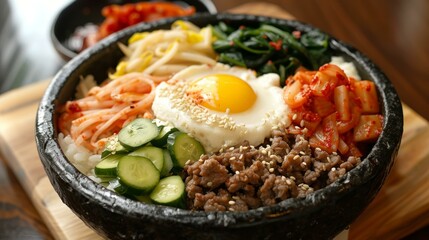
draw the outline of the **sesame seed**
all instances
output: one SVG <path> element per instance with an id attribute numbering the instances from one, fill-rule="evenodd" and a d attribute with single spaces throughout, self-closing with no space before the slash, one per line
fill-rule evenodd
<path id="1" fill-rule="evenodd" d="M 286 180 L 286 177 L 285 176 L 281 176 L 282 181 L 283 180 Z"/>
<path id="2" fill-rule="evenodd" d="M 274 159 L 278 156 L 275 155 L 269 155 L 269 158 Z"/>
<path id="3" fill-rule="evenodd" d="M 300 156 L 299 155 L 295 155 L 293 158 L 293 160 L 297 160 Z"/>
<path id="4" fill-rule="evenodd" d="M 241 161 L 244 157 L 244 155 L 242 154 L 240 154 L 239 158 Z"/>
<path id="5" fill-rule="evenodd" d="M 218 151 L 221 153 L 223 153 L 224 149 L 222 148 Z"/>
<path id="6" fill-rule="evenodd" d="M 234 205 L 236 202 L 232 200 L 231 199 L 228 203 L 230 204 L 228 205 Z"/>
<path id="7" fill-rule="evenodd" d="M 235 171 L 235 174 L 239 174 L 240 173 L 237 169 L 237 171 Z"/>
<path id="8" fill-rule="evenodd" d="M 230 147 L 229 150 L 232 151 L 236 148 L 233 147 Z"/>
<path id="9" fill-rule="evenodd" d="M 190 164 L 191 160 L 187 160 L 185 163 L 185 165 L 186 165 Z"/>
<path id="10" fill-rule="evenodd" d="M 286 178 L 286 183 L 287 185 L 291 185 L 292 184 L 291 180 L 287 179 Z"/>
<path id="11" fill-rule="evenodd" d="M 333 167 L 331 169 L 332 172 L 336 171 L 336 169 L 337 168 Z"/>
<path id="12" fill-rule="evenodd" d="M 302 155 L 305 155 L 305 152 L 303 151 L 298 152 Z"/>
<path id="13" fill-rule="evenodd" d="M 307 128 L 303 128 L 305 129 L 302 129 L 302 133 L 307 134 L 308 133 L 308 129 Z"/>
<path id="14" fill-rule="evenodd" d="M 331 160 L 329 156 L 327 158 L 328 163 L 329 162 L 331 162 Z"/>
<path id="15" fill-rule="evenodd" d="M 322 150 L 318 147 L 316 147 L 315 149 L 316 151 L 320 151 Z"/>
<path id="16" fill-rule="evenodd" d="M 214 184 L 211 182 L 207 182 L 207 186 L 210 187 Z"/>
<path id="17" fill-rule="evenodd" d="M 262 164 L 266 165 L 268 163 L 264 160 L 263 159 Z"/>
<path id="18" fill-rule="evenodd" d="M 272 172 L 270 173 L 274 172 L 274 168 L 269 168 L 269 172 Z"/>
<path id="19" fill-rule="evenodd" d="M 261 153 L 265 155 L 267 154 L 267 152 L 264 148 L 262 151 L 261 149 Z"/>
<path id="20" fill-rule="evenodd" d="M 290 179 L 294 181 L 297 179 L 293 176 L 290 176 Z"/>
<path id="21" fill-rule="evenodd" d="M 247 146 L 243 146 L 242 148 L 243 150 L 247 150 L 249 148 Z"/>
<path id="22" fill-rule="evenodd" d="M 204 161 L 201 159 L 197 160 L 201 163 Z"/>
<path id="23" fill-rule="evenodd" d="M 230 160 L 232 161 L 236 160 L 236 157 L 231 157 Z"/>
<path id="24" fill-rule="evenodd" d="M 298 126 L 295 126 L 293 127 L 297 130 L 298 130 L 302 129 Z"/>
<path id="25" fill-rule="evenodd" d="M 292 119 L 292 120 L 296 120 L 297 118 L 297 114 L 293 114 Z"/>
<path id="26" fill-rule="evenodd" d="M 337 155 L 339 154 L 336 152 L 331 153 L 336 156 Z"/>
<path id="27" fill-rule="evenodd" d="M 303 127 L 304 127 L 304 123 L 305 124 L 304 120 L 301 120 L 300 122 L 300 126 Z"/>

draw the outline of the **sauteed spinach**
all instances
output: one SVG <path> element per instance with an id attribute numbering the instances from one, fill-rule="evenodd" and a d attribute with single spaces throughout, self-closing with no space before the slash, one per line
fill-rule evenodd
<path id="1" fill-rule="evenodd" d="M 260 75 L 267 73 L 276 73 L 280 75 L 281 85 L 284 86 L 286 78 L 294 73 L 297 68 L 301 66 L 311 70 L 316 70 L 323 64 L 328 62 L 331 56 L 329 49 L 329 37 L 325 34 L 318 31 L 312 31 L 304 33 L 297 31 L 290 31 L 281 29 L 272 25 L 262 24 L 258 28 L 244 27 L 234 28 L 223 22 L 221 22 L 212 28 L 217 40 L 213 42 L 213 48 L 219 55 L 218 61 L 229 65 L 245 67 L 253 69 Z"/>

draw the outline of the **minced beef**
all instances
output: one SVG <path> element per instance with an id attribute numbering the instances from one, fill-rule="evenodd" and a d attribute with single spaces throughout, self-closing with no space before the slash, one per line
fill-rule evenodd
<path id="1" fill-rule="evenodd" d="M 217 153 L 203 156 L 198 160 L 185 166 L 187 199 L 189 209 L 209 211 L 244 211 L 264 206 L 272 205 L 289 198 L 304 197 L 318 189 L 322 188 L 335 181 L 360 163 L 360 158 L 350 157 L 343 159 L 336 153 L 330 154 L 317 148 L 312 149 L 304 135 L 297 135 L 289 134 L 279 128 L 272 132 L 272 137 L 259 147 L 250 146 L 246 140 L 241 146 L 222 149 Z"/>

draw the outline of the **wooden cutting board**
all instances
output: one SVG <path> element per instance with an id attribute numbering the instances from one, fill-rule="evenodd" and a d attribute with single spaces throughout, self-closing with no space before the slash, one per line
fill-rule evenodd
<path id="1" fill-rule="evenodd" d="M 405 236 L 429 224 L 429 170 L 429 130 L 429 123 L 404 104 L 404 132 L 402 142 L 397 160 L 387 181 L 377 197 L 367 209 L 351 227 L 349 233 L 349 239 L 397 239 Z M 102 239 L 73 214 L 69 208 L 63 204 L 51 185 L 38 158 L 34 137 L 35 114 L 41 97 L 49 82 L 48 80 L 14 90 L 0 96 L 0 153 L 5 158 L 26 191 L 48 227 L 56 239 Z M 248 3 L 232 10 L 230 12 L 257 14 L 263 13 L 269 16 L 287 18 L 293 17 L 277 6 L 265 3 Z"/>

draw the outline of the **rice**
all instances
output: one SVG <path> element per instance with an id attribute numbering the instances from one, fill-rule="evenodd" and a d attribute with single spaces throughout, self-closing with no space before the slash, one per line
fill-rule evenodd
<path id="1" fill-rule="evenodd" d="M 86 175 L 91 177 L 94 181 L 99 182 L 96 178 L 93 170 L 96 165 L 101 161 L 101 155 L 95 154 L 95 155 L 85 148 L 81 146 L 77 146 L 73 140 L 70 135 L 64 136 L 63 132 L 58 134 L 58 139 L 60 146 L 68 160 L 81 172 Z"/>
<path id="2" fill-rule="evenodd" d="M 333 64 L 337 65 L 339 67 L 344 71 L 347 76 L 352 77 L 357 80 L 359 80 L 361 79 L 356 68 L 356 67 L 353 62 L 346 62 L 343 57 L 337 56 L 333 56 L 330 63 Z"/>

